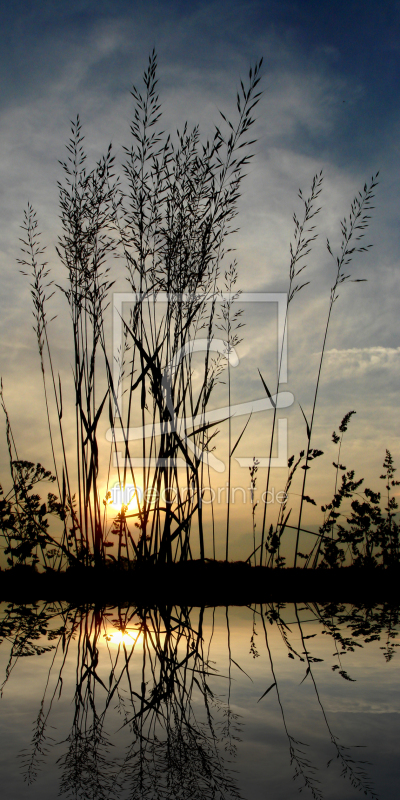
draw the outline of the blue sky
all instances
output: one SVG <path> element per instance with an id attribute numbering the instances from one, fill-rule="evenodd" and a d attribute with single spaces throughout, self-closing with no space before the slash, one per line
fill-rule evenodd
<path id="1" fill-rule="evenodd" d="M 332 73 L 346 84 L 362 85 L 362 111 L 366 114 L 360 127 L 361 107 L 356 115 L 345 109 L 346 122 L 342 127 L 340 139 L 342 158 L 351 157 L 348 150 L 351 134 L 362 135 L 362 151 L 366 155 L 375 151 L 375 133 L 387 127 L 397 116 L 395 99 L 398 86 L 400 5 L 396 2 L 333 2 L 328 5 L 315 2 L 195 2 L 149 2 L 18 2 L 1 5 L 1 47 L 2 106 L 21 103 L 24 98 L 45 92 L 49 82 L 61 75 L 81 48 L 90 47 L 94 30 L 125 31 L 127 40 L 120 49 L 99 60 L 94 71 L 84 77 L 92 89 L 101 87 L 105 93 L 111 90 L 122 91 L 134 76 L 130 75 L 151 48 L 155 45 L 162 63 L 171 62 L 183 68 L 226 68 L 227 57 L 248 62 L 263 50 L 266 71 L 273 70 L 279 62 L 296 58 L 305 72 L 317 68 L 322 74 Z M 269 53 L 268 43 L 272 35 L 281 46 Z M 350 99 L 344 90 L 342 99 L 348 103 Z"/>
<path id="2" fill-rule="evenodd" d="M 28 199 L 36 206 L 55 279 L 61 279 L 54 248 L 57 237 L 57 186 L 70 120 L 81 114 L 90 158 L 95 160 L 112 140 L 118 163 L 129 134 L 131 83 L 139 83 L 151 49 L 157 48 L 165 130 L 174 132 L 187 118 L 208 136 L 218 118 L 218 108 L 233 114 L 236 89 L 255 59 L 264 56 L 262 87 L 264 94 L 257 109 L 255 156 L 243 187 L 235 246 L 242 290 L 286 291 L 293 211 L 301 212 L 296 195 L 300 185 L 305 192 L 314 174 L 323 168 L 325 176 L 318 240 L 308 262 L 309 285 L 292 307 L 289 334 L 289 388 L 297 400 L 289 416 L 289 448 L 292 453 L 305 444 L 298 402 L 309 411 L 332 276 L 332 265 L 325 249 L 326 236 L 339 245 L 339 220 L 347 214 L 354 195 L 372 175 L 381 170 L 374 214 L 367 240 L 375 245 L 367 257 L 354 261 L 354 277 L 367 279 L 369 283 L 344 286 L 333 318 L 317 416 L 315 444 L 328 452 L 325 466 L 315 476 L 315 494 L 319 502 L 326 500 L 326 480 L 331 480 L 330 434 L 350 408 L 358 410 L 347 439 L 348 466 L 358 467 L 376 489 L 386 446 L 399 458 L 398 394 L 399 386 L 398 289 L 399 253 L 399 133 L 400 3 L 396 2 L 224 2 L 74 2 L 17 2 L 0 4 L 0 223 L 2 294 L 0 301 L 1 371 L 16 430 L 21 431 L 21 457 L 47 461 L 40 378 L 29 317 L 29 288 L 17 269 L 19 227 Z M 257 367 L 267 376 L 273 362 L 273 347 L 266 333 L 247 319 L 235 389 L 236 401 L 261 396 Z M 69 379 L 65 309 L 56 305 L 55 340 L 62 378 Z M 248 454 L 254 456 L 265 426 L 256 420 L 248 433 Z M 237 548 L 245 547 L 238 532 Z M 38 455 L 38 440 L 45 451 Z"/>

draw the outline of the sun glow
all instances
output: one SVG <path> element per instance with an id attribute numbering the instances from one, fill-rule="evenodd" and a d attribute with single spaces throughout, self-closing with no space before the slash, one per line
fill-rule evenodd
<path id="1" fill-rule="evenodd" d="M 122 629 L 111 627 L 106 629 L 106 633 L 104 634 L 104 638 L 109 646 L 123 646 L 128 649 L 143 649 L 145 640 L 150 648 L 164 647 L 166 636 L 166 631 L 157 631 L 152 628 L 127 628 Z"/>
<path id="2" fill-rule="evenodd" d="M 110 644 L 119 646 L 124 644 L 126 647 L 143 646 L 143 634 L 141 630 L 131 629 L 122 630 L 114 629 L 112 631 L 108 631 L 105 635 L 106 640 Z"/>
<path id="3" fill-rule="evenodd" d="M 124 486 L 117 482 L 112 488 L 105 493 L 105 499 L 103 502 L 105 506 L 109 506 L 112 511 L 120 513 L 123 509 L 127 513 L 136 513 L 139 509 L 139 504 L 142 498 L 143 493 L 141 488 L 128 483 Z"/>

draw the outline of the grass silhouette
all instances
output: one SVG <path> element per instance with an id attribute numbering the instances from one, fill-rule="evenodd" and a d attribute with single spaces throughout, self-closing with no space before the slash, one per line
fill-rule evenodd
<path id="1" fill-rule="evenodd" d="M 238 300 L 236 262 L 225 267 L 244 172 L 252 156 L 250 133 L 259 96 L 262 59 L 251 70 L 237 97 L 237 118 L 230 122 L 223 113 L 212 139 L 202 144 L 198 128 L 183 127 L 176 146 L 161 130 L 161 114 L 157 88 L 157 58 L 153 51 L 143 78 L 145 88 L 131 90 L 134 103 L 130 144 L 124 148 L 123 176 L 118 178 L 111 146 L 92 170 L 88 169 L 80 118 L 73 122 L 59 189 L 61 232 L 56 249 L 66 276 L 65 286 L 54 285 L 46 264 L 35 211 L 29 204 L 23 222 L 21 270 L 29 279 L 53 464 L 51 471 L 19 457 L 1 385 L 12 486 L 7 495 L 0 494 L 0 525 L 8 566 L 25 565 L 59 571 L 71 566 L 129 568 L 139 564 L 162 565 L 192 561 L 196 545 L 202 563 L 212 555 L 206 551 L 203 500 L 218 425 L 207 413 L 222 370 L 227 369 L 228 401 L 228 484 L 225 535 L 225 562 L 229 561 L 231 460 L 250 420 L 234 444 L 231 436 L 231 366 L 242 323 L 232 304 Z M 341 222 L 342 243 L 338 256 L 333 254 L 335 269 L 311 414 L 304 417 L 307 443 L 297 459 L 289 458 L 285 498 L 275 525 L 269 521 L 265 503 L 259 543 L 256 547 L 256 461 L 251 469 L 253 551 L 246 561 L 274 568 L 286 567 L 283 544 L 286 532 L 296 529 L 294 568 L 303 558 L 305 567 L 318 568 L 396 566 L 400 558 L 393 458 L 388 450 L 384 464 L 387 505 L 382 509 L 380 494 L 368 489 L 359 492 L 362 482 L 340 463 L 341 442 L 352 412 L 343 419 L 334 441 L 339 444 L 334 496 L 322 509 L 324 518 L 310 553 L 299 552 L 305 503 L 316 503 L 305 491 L 310 463 L 324 454 L 311 444 L 327 337 L 339 286 L 350 280 L 349 265 L 354 255 L 369 250 L 362 240 L 369 221 L 377 175 L 353 200 L 349 217 Z M 64 294 L 72 324 L 75 431 L 75 457 L 71 463 L 65 437 L 63 391 L 51 351 L 48 304 L 55 290 Z M 290 247 L 289 280 L 284 328 L 287 332 L 289 306 L 308 282 L 303 280 L 307 257 L 316 238 L 315 219 L 323 182 L 322 172 L 314 176 L 308 198 L 298 193 L 305 212 L 300 220 L 294 214 L 294 237 Z M 121 316 L 122 341 L 119 351 L 110 355 L 106 335 L 106 315 L 114 282 L 109 259 L 116 255 L 124 264 L 133 303 L 128 321 Z M 110 476 L 112 464 L 117 465 L 120 487 L 132 486 L 137 512 L 124 503 L 110 522 Z M 259 374 L 274 416 L 269 444 L 270 464 L 276 435 L 283 357 L 282 342 L 275 393 L 271 394 L 264 376 Z M 297 524 L 291 526 L 290 490 L 297 473 L 303 475 Z M 108 416 L 110 445 L 106 464 L 99 436 L 100 423 Z M 35 488 L 42 481 L 51 481 L 58 489 L 44 501 Z M 193 379 L 194 353 L 203 352 L 200 386 Z M 345 499 L 352 501 L 347 517 L 339 510 Z M 266 483 L 267 498 L 272 468 L 268 467 Z M 54 407 L 58 425 L 52 427 Z M 215 531 L 213 527 L 213 559 L 215 555 Z"/>

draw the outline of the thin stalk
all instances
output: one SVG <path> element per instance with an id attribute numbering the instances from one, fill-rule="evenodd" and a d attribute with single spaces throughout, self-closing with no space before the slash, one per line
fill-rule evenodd
<path id="1" fill-rule="evenodd" d="M 317 376 L 310 422 L 306 420 L 307 432 L 307 444 L 301 495 L 294 558 L 294 569 L 297 565 L 298 549 L 307 476 L 309 465 L 312 437 L 319 387 L 329 328 L 333 307 L 338 297 L 338 287 L 350 279 L 350 275 L 345 275 L 345 269 L 352 259 L 354 253 L 367 252 L 372 245 L 362 246 L 356 245 L 363 237 L 365 233 L 356 233 L 365 230 L 368 226 L 370 217 L 366 212 L 372 209 L 371 202 L 374 196 L 373 191 L 377 184 L 377 174 L 371 181 L 369 185 L 365 184 L 363 191 L 356 196 L 352 204 L 348 224 L 345 217 L 341 224 L 342 240 L 340 256 L 336 257 L 337 268 L 335 282 L 331 289 L 327 318 Z M 333 257 L 328 239 L 327 244 L 328 253 Z M 353 239 L 355 244 L 351 246 Z"/>
<path id="2" fill-rule="evenodd" d="M 315 203 L 322 190 L 323 175 L 322 171 L 314 176 L 311 187 L 311 195 L 305 200 L 300 189 L 298 195 L 304 206 L 304 215 L 301 224 L 294 213 L 293 218 L 295 224 L 294 243 L 290 245 L 290 254 L 289 283 L 281 347 L 279 355 L 276 389 L 275 395 L 277 396 L 280 388 L 285 341 L 287 334 L 289 305 L 297 293 L 301 291 L 310 282 L 296 283 L 297 278 L 307 265 L 300 262 L 310 253 L 312 243 L 317 238 L 317 234 L 313 233 L 315 226 L 308 223 L 320 212 L 320 208 L 315 209 Z M 266 498 L 268 496 L 271 474 L 271 464 L 277 417 L 277 404 L 274 403 L 272 426 L 270 439 L 269 458 L 266 485 Z M 260 559 L 260 566 L 262 566 L 264 555 L 264 547 L 266 523 L 267 506 L 265 502 L 264 507 L 261 538 Z M 264 381 L 261 377 L 265 390 L 269 393 Z"/>

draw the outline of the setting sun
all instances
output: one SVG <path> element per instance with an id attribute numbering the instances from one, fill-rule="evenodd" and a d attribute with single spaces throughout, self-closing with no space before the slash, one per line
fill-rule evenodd
<path id="1" fill-rule="evenodd" d="M 113 511 L 120 512 L 123 508 L 131 513 L 139 510 L 139 502 L 141 501 L 143 493 L 141 488 L 132 484 L 127 484 L 122 487 L 120 483 L 116 483 L 110 490 L 105 493 L 105 500 L 103 501 L 106 506 L 110 506 Z"/>

